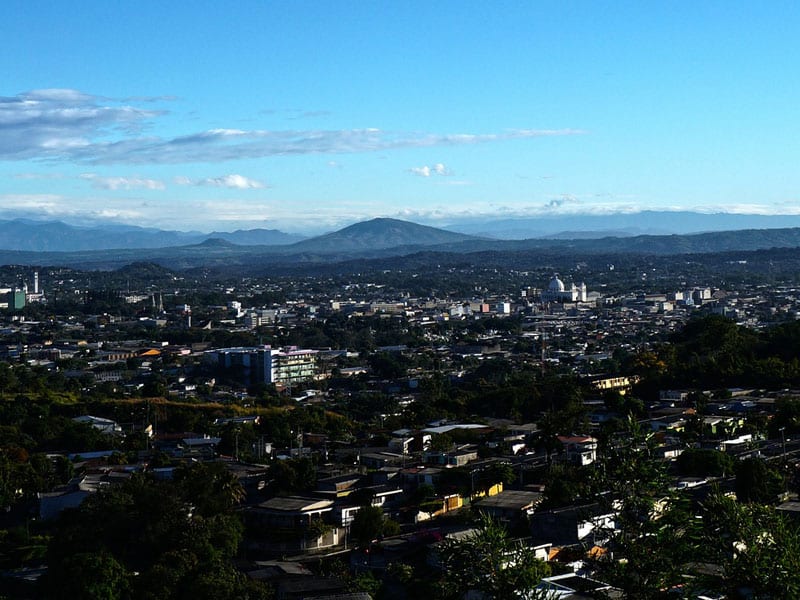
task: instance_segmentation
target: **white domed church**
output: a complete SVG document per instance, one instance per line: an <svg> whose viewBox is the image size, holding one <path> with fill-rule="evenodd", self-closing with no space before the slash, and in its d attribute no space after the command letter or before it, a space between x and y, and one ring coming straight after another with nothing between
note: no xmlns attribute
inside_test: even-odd
<svg viewBox="0 0 800 600"><path fill-rule="evenodd" d="M582 283L578 287L573 282L568 290L564 283L559 278L557 274L554 274L547 287L541 294L541 300L543 303L552 302L586 302L588 294L586 284Z"/></svg>

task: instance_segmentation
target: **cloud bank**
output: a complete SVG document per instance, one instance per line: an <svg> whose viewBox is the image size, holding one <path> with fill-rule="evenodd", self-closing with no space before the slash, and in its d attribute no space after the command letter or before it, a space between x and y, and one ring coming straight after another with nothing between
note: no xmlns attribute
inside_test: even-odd
<svg viewBox="0 0 800 600"><path fill-rule="evenodd" d="M477 144L507 140L582 134L578 129L517 129L496 133L465 133L447 134L416 132L393 132L372 128L341 130L248 130L225 128L212 129L169 138L142 134L143 130L165 115L164 111L140 108L130 104L135 98L109 99L69 89L44 89L0 98L0 160L42 160L76 162L90 164L136 164L218 162L286 155L360 153L395 149ZM138 99L140 103L157 99Z"/></svg>

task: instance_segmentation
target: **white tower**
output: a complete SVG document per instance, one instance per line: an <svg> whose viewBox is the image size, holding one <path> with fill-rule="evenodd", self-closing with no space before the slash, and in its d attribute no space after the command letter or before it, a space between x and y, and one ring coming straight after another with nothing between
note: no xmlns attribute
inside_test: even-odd
<svg viewBox="0 0 800 600"><path fill-rule="evenodd" d="M34 271L34 294L38 294L39 292L39 275L38 271Z"/></svg>

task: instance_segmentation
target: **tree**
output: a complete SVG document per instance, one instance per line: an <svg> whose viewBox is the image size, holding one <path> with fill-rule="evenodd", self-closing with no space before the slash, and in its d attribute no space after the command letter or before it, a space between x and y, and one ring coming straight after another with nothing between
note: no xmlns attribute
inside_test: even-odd
<svg viewBox="0 0 800 600"><path fill-rule="evenodd" d="M398 379L406 376L407 372L407 365L408 361L405 357L398 353L394 353L382 352L383 353L374 354L369 357L369 361L372 372L376 377L383 379Z"/></svg>
<svg viewBox="0 0 800 600"><path fill-rule="evenodd" d="M447 433L441 433L434 436L431 440L429 448L430 451L448 452L452 450L454 446L453 437Z"/></svg>
<svg viewBox="0 0 800 600"><path fill-rule="evenodd" d="M381 508L376 506L362 506L354 516L350 526L350 532L352 537L358 542L360 546L368 546L372 541L380 536L383 530L384 520L383 512Z"/></svg>
<svg viewBox="0 0 800 600"><path fill-rule="evenodd" d="M482 487L490 487L499 483L506 487L515 481L516 477L512 465L507 462L496 462L490 466L488 473L488 480Z"/></svg>
<svg viewBox="0 0 800 600"><path fill-rule="evenodd" d="M236 553L243 534L243 528L238 516L230 512L232 496L226 488L224 478L216 479L217 472L197 472L183 473L181 482L155 481L143 475L135 475L128 481L91 495L78 508L65 510L56 525L48 550L48 574L41 580L44 598L75 598L82 597L127 598L124 580L129 583L131 597L150 599L244 598L248 595L246 579L234 569L231 560ZM110 583L95 596L82 591L92 581L91 570L105 573ZM202 481L209 487L199 500L187 497L199 493L198 486ZM107 589L112 582L120 592L115 596ZM68 596L62 590L73 590Z"/></svg>
<svg viewBox="0 0 800 600"><path fill-rule="evenodd" d="M656 440L652 432L644 431L633 418L629 418L625 432L617 437L609 439L601 449L598 462L595 466L594 495L605 512L614 514L614 527L605 532L610 552L598 558L595 563L601 579L623 591L626 597L644 600L666 597L668 589L685 583L686 565L695 554L694 539L684 525L691 520L692 514L686 503L671 489L665 466L655 455Z"/></svg>
<svg viewBox="0 0 800 600"><path fill-rule="evenodd" d="M708 449L688 448L681 453L676 462L680 474L685 476L702 477L709 477L707 476L720 477L730 474L733 470L734 466L734 459L729 455L714 449Z"/></svg>
<svg viewBox="0 0 800 600"><path fill-rule="evenodd" d="M551 463L548 467L545 477L545 487L542 501L540 507L547 510L567 506L577 502L586 489L584 473L582 468L572 464L571 463Z"/></svg>
<svg viewBox="0 0 800 600"><path fill-rule="evenodd" d="M436 493L435 489L431 484L423 483L418 486L411 496L409 502L412 506L418 507L427 500L434 498Z"/></svg>
<svg viewBox="0 0 800 600"><path fill-rule="evenodd" d="M776 512L774 508L753 503L742 504L720 494L711 496L704 506L702 522L706 553L705 560L721 566L722 575L702 577L700 583L705 590L716 592L730 598L750 598L771 599L800 597L800 532L795 524Z"/></svg>
<svg viewBox="0 0 800 600"><path fill-rule="evenodd" d="M245 497L245 490L235 475L227 469L223 463L213 462L196 464L177 468L175 474L175 481L179 486L184 498L194 506L197 513L203 516L211 516L229 511L242 502Z"/></svg>
<svg viewBox="0 0 800 600"><path fill-rule="evenodd" d="M303 457L304 458L275 461L270 469L270 475L275 485L280 492L293 493L308 491L312 490L316 484L316 470L313 463L310 459Z"/></svg>
<svg viewBox="0 0 800 600"><path fill-rule="evenodd" d="M759 458L748 458L736 464L735 473L736 477L735 486L737 500L744 503L753 502L765 504L771 504L775 502L778 496L784 489L784 480L780 472L772 468L763 460Z"/></svg>
<svg viewBox="0 0 800 600"><path fill-rule="evenodd" d="M376 578L371 571L365 571L352 578L352 588L357 591L362 591L367 593L372 597L376 597L381 587L381 581Z"/></svg>
<svg viewBox="0 0 800 600"><path fill-rule="evenodd" d="M444 571L441 592L444 598L460 598L472 590L482 593L487 599L504 600L519 597L521 593L533 590L545 576L550 574L550 566L536 558L532 549L526 545L515 543L503 526L484 514L477 529L470 536L457 540L446 540L438 551Z"/></svg>
<svg viewBox="0 0 800 600"><path fill-rule="evenodd" d="M794 398L778 398L776 402L776 409L774 417L770 420L769 427L769 432L771 437L778 437L780 429L784 427L784 434L788 435L800 432L800 401Z"/></svg>
<svg viewBox="0 0 800 600"><path fill-rule="evenodd" d="M60 576L54 577L49 574L46 592L47 598L69 600L80 598L90 600L121 600L131 598L131 574L111 555L103 551L94 553L79 553L65 558L58 567L61 571Z"/></svg>

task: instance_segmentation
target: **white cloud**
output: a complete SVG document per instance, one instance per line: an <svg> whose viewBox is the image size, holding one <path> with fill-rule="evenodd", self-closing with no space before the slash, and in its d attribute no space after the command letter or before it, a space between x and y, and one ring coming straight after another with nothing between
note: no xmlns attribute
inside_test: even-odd
<svg viewBox="0 0 800 600"><path fill-rule="evenodd" d="M144 215L141 211L121 208L119 209L105 208L97 210L88 210L79 214L83 218L87 218L114 221L122 221L137 224L143 219Z"/></svg>
<svg viewBox="0 0 800 600"><path fill-rule="evenodd" d="M102 176L92 173L85 173L80 175L80 178L91 182L93 187L98 189L115 190L145 189L154 190L162 190L166 188L162 181L151 179L135 177L110 177Z"/></svg>
<svg viewBox="0 0 800 600"><path fill-rule="evenodd" d="M544 207L547 210L555 209L559 209L566 205L574 204L578 204L581 202L579 198L572 194L563 194L557 198L553 198L546 203Z"/></svg>
<svg viewBox="0 0 800 600"><path fill-rule="evenodd" d="M44 159L99 164L132 164L216 162L296 154L330 154L376 152L394 149L487 143L508 140L581 134L585 132L574 129L521 129L482 134L464 133L448 134L409 132L390 132L375 128L343 130L252 130L217 128L169 138L141 135L141 130L166 113L162 111L140 108L126 104L137 99L108 99L68 89L33 90L12 97L0 97L0 160ZM142 103L159 99L140 99ZM430 168L434 174L438 164Z"/></svg>
<svg viewBox="0 0 800 600"><path fill-rule="evenodd" d="M443 163L437 163L432 166L413 167L408 170L413 174L422 177L439 176L448 176L453 174Z"/></svg>
<svg viewBox="0 0 800 600"><path fill-rule="evenodd" d="M425 166L421 167L413 167L408 170L413 174L424 177L429 177L431 173L430 168L431 167Z"/></svg>
<svg viewBox="0 0 800 600"><path fill-rule="evenodd" d="M721 213L773 216L780 215L800 215L800 203L796 200L784 202L779 202L770 205L764 204L748 203L744 203L717 205L711 205L700 207L671 206L663 209L673 211L683 211L690 210L694 212L710 214Z"/></svg>
<svg viewBox="0 0 800 600"><path fill-rule="evenodd" d="M11 97L0 97L0 159L61 158L75 157L78 152L93 148L97 144L96 140L109 135L129 135L136 131L148 120L163 113L159 111L141 109L111 101L100 102L101 99L75 90L65 89L46 89L31 91Z"/></svg>
<svg viewBox="0 0 800 600"><path fill-rule="evenodd" d="M0 205L7 208L12 208L15 210L34 210L48 213L55 209L64 201L64 197L56 194L0 194Z"/></svg>
<svg viewBox="0 0 800 600"><path fill-rule="evenodd" d="M56 194L0 194L0 218L23 218L40 219L44 217L68 221L77 224L94 221L98 219L105 220L126 221L135 223L144 217L143 213L130 207L129 200L73 198Z"/></svg>
<svg viewBox="0 0 800 600"><path fill-rule="evenodd" d="M223 176L193 180L187 177L179 176L174 178L174 182L179 185L186 185L220 187L239 189L263 189L266 185L260 181L237 174L230 174Z"/></svg>

